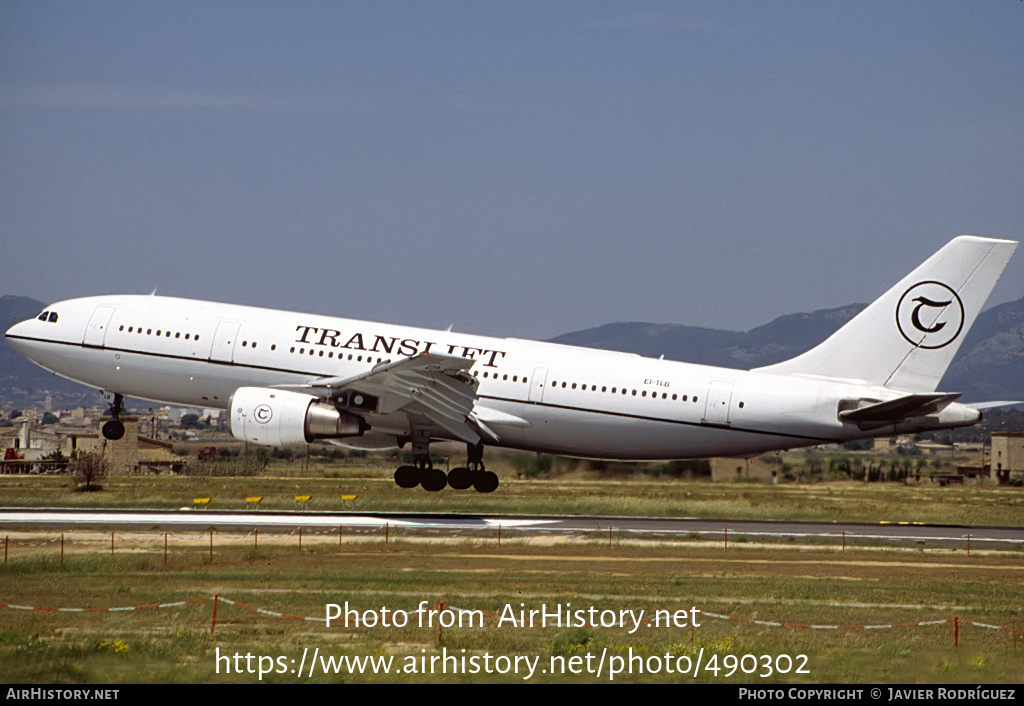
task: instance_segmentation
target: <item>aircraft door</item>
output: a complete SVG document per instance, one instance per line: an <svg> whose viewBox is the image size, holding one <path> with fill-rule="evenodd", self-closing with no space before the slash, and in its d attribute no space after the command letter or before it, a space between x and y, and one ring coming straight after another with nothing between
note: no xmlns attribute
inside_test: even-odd
<svg viewBox="0 0 1024 706"><path fill-rule="evenodd" d="M106 333L110 320L115 309L115 306L99 306L94 311L89 321L83 336L83 344L87 346L98 347L103 347Z"/></svg>
<svg viewBox="0 0 1024 706"><path fill-rule="evenodd" d="M240 322L234 321L223 320L218 323L215 333L211 349L210 356L210 361L230 363L233 362L234 350L240 326Z"/></svg>
<svg viewBox="0 0 1024 706"><path fill-rule="evenodd" d="M544 391L548 369L545 367L536 367L533 372L529 392L529 402L543 402Z"/></svg>
<svg viewBox="0 0 1024 706"><path fill-rule="evenodd" d="M713 424L730 425L730 414L733 389L733 383L726 381L711 381L706 398L705 410L702 418L702 422Z"/></svg>

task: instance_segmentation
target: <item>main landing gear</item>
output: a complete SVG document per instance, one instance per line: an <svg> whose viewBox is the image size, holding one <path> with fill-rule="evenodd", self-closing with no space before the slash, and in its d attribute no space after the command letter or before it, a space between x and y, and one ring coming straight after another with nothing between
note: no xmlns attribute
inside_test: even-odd
<svg viewBox="0 0 1024 706"><path fill-rule="evenodd" d="M438 469L433 468L427 448L428 438L425 442L419 435L413 434L413 451L416 465L403 465L396 470L394 476L396 484L403 488L411 488L421 484L424 489L433 492L440 491L447 485L457 490L467 489L471 486L478 492L489 493L497 489L499 482L497 474L485 470L483 459L483 444L467 444L467 467L454 468L447 473Z"/></svg>
<svg viewBox="0 0 1024 706"><path fill-rule="evenodd" d="M121 420L121 415L124 411L123 404L123 395L119 394L114 394L110 408L112 419L103 424L102 433L104 437L109 440L119 440L124 436L125 430L124 424Z"/></svg>

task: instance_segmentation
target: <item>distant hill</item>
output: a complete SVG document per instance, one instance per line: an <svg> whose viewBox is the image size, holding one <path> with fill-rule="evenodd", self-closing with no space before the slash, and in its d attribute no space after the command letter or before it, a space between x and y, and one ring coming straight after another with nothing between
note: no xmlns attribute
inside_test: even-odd
<svg viewBox="0 0 1024 706"><path fill-rule="evenodd" d="M566 334L550 340L557 343L630 352L645 356L726 367L746 369L772 364L798 355L825 339L864 308L864 304L853 304L841 308L786 315L746 332L739 332L674 324L616 323ZM1004 399L1024 400L1024 298L990 308L981 313L938 389L964 392L963 402ZM0 343L0 403L10 406L37 403L44 390L51 394L56 408L98 404L98 392L46 372L22 358L3 339ZM0 325L3 331L18 321L35 316L46 305L30 298L6 295L0 297Z"/></svg>
<svg viewBox="0 0 1024 706"><path fill-rule="evenodd" d="M1024 298L993 307L979 315L942 382L941 389L965 390L964 401L999 400L1024 400Z"/></svg>

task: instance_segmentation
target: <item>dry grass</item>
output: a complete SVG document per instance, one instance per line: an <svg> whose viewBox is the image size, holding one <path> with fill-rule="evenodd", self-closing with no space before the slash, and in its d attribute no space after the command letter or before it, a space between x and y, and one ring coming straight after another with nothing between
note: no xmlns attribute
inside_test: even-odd
<svg viewBox="0 0 1024 706"><path fill-rule="evenodd" d="M217 654L267 655L300 661L304 648L332 655L389 655L401 659L440 653L539 656L545 665L552 655L674 655L717 654L720 667L728 655L807 655L809 675L732 675L727 681L777 682L1019 682L1022 655L1012 633L962 625L959 647L954 649L952 624L877 630L774 627L701 616L699 628L671 628L539 627L497 626L505 606L533 608L569 603L576 608L646 611L688 609L761 621L852 626L962 619L1024 629L1019 587L1024 569L1018 552L993 552L967 557L963 552L884 549L837 550L812 547L737 545L726 550L696 542L616 541L610 549L604 539L544 540L447 539L383 542L382 537L306 540L300 554L294 536L261 534L258 551L247 536L218 536L212 564L204 535L176 536L165 567L159 533L128 535L113 558L99 533L68 534L63 568L55 544L27 543L53 536L26 532L18 538L9 564L0 573L0 593L6 603L66 607L110 607L155 604L221 595L252 606L302 616L323 617L326 603L349 604L363 610L406 610L412 617L421 600L483 611L486 627L440 630L436 627L347 628L278 618L220 603L215 640L209 637L212 603L134 612L62 613L0 609L0 677L9 682L255 682L258 674L226 674ZM312 680L289 674L265 674L262 681L522 681L514 675L315 675ZM662 673L618 676L616 681L692 681ZM595 676L535 674L533 681L595 681ZM697 681L726 681L725 673L701 676Z"/></svg>

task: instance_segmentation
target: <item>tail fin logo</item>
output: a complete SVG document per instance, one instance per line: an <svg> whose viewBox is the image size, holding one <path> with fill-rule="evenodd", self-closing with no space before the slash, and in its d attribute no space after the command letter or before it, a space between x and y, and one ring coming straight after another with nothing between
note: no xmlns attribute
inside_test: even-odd
<svg viewBox="0 0 1024 706"><path fill-rule="evenodd" d="M915 347L930 349L942 348L956 340L962 331L964 323L964 310L962 302L956 292L945 284L935 281L923 281L912 286L900 298L896 312L896 322L902 336Z"/></svg>

